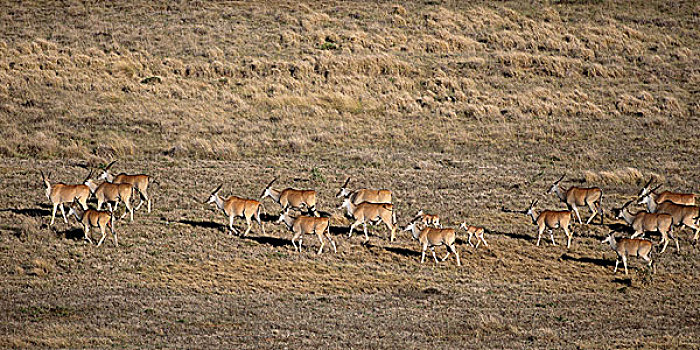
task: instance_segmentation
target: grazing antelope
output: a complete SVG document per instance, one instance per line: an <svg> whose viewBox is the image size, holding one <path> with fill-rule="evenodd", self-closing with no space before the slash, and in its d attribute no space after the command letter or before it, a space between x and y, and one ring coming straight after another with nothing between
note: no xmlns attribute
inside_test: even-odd
<svg viewBox="0 0 700 350"><path fill-rule="evenodd" d="M567 248L570 248L570 246L573 235L569 228L572 212L569 210L555 211L549 210L545 210L538 214L535 212L534 207L538 201L534 199L530 205L526 212L525 210L525 215L530 216L533 224L538 225L538 239L536 245L539 246L542 233L545 229L548 229L553 245L557 245L553 237L553 229L557 228L561 228L564 230L567 237Z"/></svg>
<svg viewBox="0 0 700 350"><path fill-rule="evenodd" d="M392 191L385 189L367 189L365 188L352 191L347 188L351 177L348 177L344 184L336 195L337 199L339 197L351 198L350 199L353 204L358 204L363 202L378 203L392 203Z"/></svg>
<svg viewBox="0 0 700 350"><path fill-rule="evenodd" d="M427 226L433 226L437 228L442 228L442 225L441 225L439 216L437 215L426 214L423 210L419 210L415 217L409 222L418 222L423 224Z"/></svg>
<svg viewBox="0 0 700 350"><path fill-rule="evenodd" d="M587 220L587 224L591 222L599 212L601 217L601 225L603 222L603 218L602 197L603 193L601 189L597 187L589 188L582 188L573 186L567 189L562 189L560 186L560 182L565 178L563 174L550 188L547 193L550 194L555 193L560 200L566 204L568 209L574 211L580 224L583 224L578 210L578 206L586 205L592 213L591 217Z"/></svg>
<svg viewBox="0 0 700 350"><path fill-rule="evenodd" d="M488 244L484 238L484 233L485 231L483 227L468 225L464 222L460 224L459 228L465 230L468 234L468 244L471 246L475 246L471 242L472 237L475 236L477 240L477 243L474 249L478 249L479 245L482 241L487 248Z"/></svg>
<svg viewBox="0 0 700 350"><path fill-rule="evenodd" d="M456 234L455 230L451 228L435 228L427 226L421 230L418 229L417 224L414 222L408 225L403 231L411 231L413 238L419 241L422 247L421 264L423 264L425 259L426 251L429 247L436 263L438 262L435 252L435 246L445 245L447 249L447 255L441 261L445 261L451 252L455 254L457 261L457 266L461 266L460 258L455 246Z"/></svg>
<svg viewBox="0 0 700 350"><path fill-rule="evenodd" d="M77 206L69 206L69 216L73 215L79 223L83 226L84 236L87 241L92 244L89 232L91 227L95 227L100 229L102 235L97 245L99 248L106 236L106 227L109 227L112 234L115 246L118 246L117 234L114 228L114 221L115 223L113 212L109 211L102 211L91 209L84 210Z"/></svg>
<svg viewBox="0 0 700 350"><path fill-rule="evenodd" d="M660 185L656 186L655 188L650 190L651 185L654 180L653 176L645 185L640 191L639 196L640 198L645 196L648 194L652 194L656 203L662 203L667 201L672 202L677 204L688 205L695 205L695 199L696 195L691 193L683 193L667 191L664 191L660 193L655 193L656 190L662 186Z"/></svg>
<svg viewBox="0 0 700 350"><path fill-rule="evenodd" d="M240 217L246 219L247 228L243 234L244 238L251 229L251 218L254 216L261 228L263 235L266 234L260 216L260 210L262 206L261 202L255 200L242 198L235 196L231 196L223 200L218 194L223 185L222 184L213 191L208 200L203 203L206 204L215 204L225 215L229 217L229 228L231 232L239 233L233 226L234 217Z"/></svg>
<svg viewBox="0 0 700 350"><path fill-rule="evenodd" d="M664 213L649 213L644 211L640 211L635 214L630 213L628 207L633 201L629 201L620 208L616 210L616 218L623 220L633 228L634 234L629 238L635 238L641 235L643 238L644 232L659 232L661 235L661 239L660 244L664 244L660 253L664 252L669 242L669 237L675 241L678 252L679 250L679 245L678 240L672 235L673 227L673 217Z"/></svg>
<svg viewBox="0 0 700 350"><path fill-rule="evenodd" d="M293 217L289 215L288 211L284 211L276 222L277 224L284 223L291 232L295 233L291 241L294 247L301 253L303 234L316 234L321 244L317 254L321 254L324 246L323 236L325 235L327 239L331 244L335 253L337 253L336 246L330 235L330 218L326 217L317 217L303 216ZM298 246L296 245L295 240L299 242Z"/></svg>
<svg viewBox="0 0 700 350"><path fill-rule="evenodd" d="M640 198L637 204L646 204L649 213L662 213L669 214L673 219L673 226L685 226L695 230L693 240L697 242L700 231L700 227L696 221L700 218L700 207L688 205L675 204L675 203L667 201L666 202L658 203L652 198L650 193Z"/></svg>
<svg viewBox="0 0 700 350"><path fill-rule="evenodd" d="M102 205L106 203L110 211L117 211L120 201L123 201L126 207L126 210L120 218L121 220L129 211L130 215L130 221L133 221L134 210L131 204L131 199L134 189L130 183L118 183L104 182L98 185L90 179L85 181L85 185L89 187L92 194L94 194L97 200L97 210L101 210ZM112 208L111 202L115 203L114 208Z"/></svg>
<svg viewBox="0 0 700 350"><path fill-rule="evenodd" d="M397 224L396 215L393 209L393 205L388 203L375 203L363 202L356 205L351 202L350 198L346 197L341 205L337 209L347 208L347 214L355 220L350 226L349 237L351 237L354 228L361 223L363 224L365 239L366 243L369 239L367 229L367 223L376 224L383 221L391 232L390 237L390 241L393 242L395 238L396 222Z"/></svg>
<svg viewBox="0 0 700 350"><path fill-rule="evenodd" d="M114 183L129 183L139 194L140 203L133 210L139 210L145 200L147 204L148 213L151 213L151 200L147 192L148 186L152 179L151 176L144 174L131 174L121 173L115 176L110 174L109 170L117 160L114 160L106 166L102 173L98 178L98 181L104 181Z"/></svg>
<svg viewBox="0 0 700 350"><path fill-rule="evenodd" d="M653 269L652 265L653 261L650 257L653 243L651 241L644 239L640 239L622 238L618 240L614 238L613 233L610 233L608 237L601 242L603 244L608 243L612 249L616 252L617 256L613 274L616 273L620 259L623 261L626 276L628 274L627 261L627 256L636 256L641 258L648 262L648 266Z"/></svg>
<svg viewBox="0 0 700 350"><path fill-rule="evenodd" d="M90 195L90 189L85 184L73 184L57 183L52 185L49 180L51 173L47 176L44 175L43 171L40 171L44 183L46 187L46 195L52 204L53 207L51 220L49 226L53 225L57 208L60 208L65 223L68 223L63 204L66 203L72 203L76 198L84 210L87 210L87 200ZM89 180L90 174L85 181Z"/></svg>
<svg viewBox="0 0 700 350"><path fill-rule="evenodd" d="M289 208L301 211L304 206L306 208L308 213L317 216L316 209L316 191L312 190L304 190L289 188L282 190L276 190L271 188L272 184L279 178L276 178L270 182L263 191L260 198L262 200L268 196L276 202L282 207L282 211L286 211Z"/></svg>

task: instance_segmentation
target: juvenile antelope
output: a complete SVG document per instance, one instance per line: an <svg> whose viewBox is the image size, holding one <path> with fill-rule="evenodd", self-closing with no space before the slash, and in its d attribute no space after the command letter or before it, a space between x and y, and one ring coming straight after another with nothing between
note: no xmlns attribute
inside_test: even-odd
<svg viewBox="0 0 700 350"><path fill-rule="evenodd" d="M425 259L426 251L429 247L436 263L438 262L435 252L435 246L445 245L447 249L447 255L441 261L445 261L451 252L455 254L457 261L457 266L461 266L460 258L455 246L456 234L455 230L451 228L435 228L427 226L421 230L418 229L416 222L410 224L402 231L411 231L413 238L419 241L422 247L421 264L423 264Z"/></svg>
<svg viewBox="0 0 700 350"><path fill-rule="evenodd" d="M351 237L354 228L359 224L363 224L365 238L365 242L369 240L367 229L367 223L376 224L383 221L391 232L390 241L394 242L397 219L392 204L384 203L373 203L363 202L356 205L351 202L350 198L346 197L341 205L337 209L347 208L347 214L355 220L350 226L349 237Z"/></svg>
<svg viewBox="0 0 700 350"><path fill-rule="evenodd" d="M641 197L637 204L646 204L647 208L650 213L663 213L668 214L672 217L674 226L685 226L695 230L693 240L697 241L700 231L700 227L696 221L700 218L700 207L688 205L675 204L675 203L667 201L666 202L658 203L652 198L650 194L644 195L646 196Z"/></svg>
<svg viewBox="0 0 700 350"><path fill-rule="evenodd" d="M437 215L426 214L423 210L419 210L415 217L409 222L418 222L423 224L427 226L433 226L437 228L442 228L442 225L441 225L439 216Z"/></svg>
<svg viewBox="0 0 700 350"><path fill-rule="evenodd" d="M534 207L538 201L536 200L531 202L529 208L525 211L525 215L530 216L533 224L538 225L538 239L536 245L539 246L542 233L545 229L547 229L552 240L553 245L557 245L553 237L553 229L557 228L561 228L564 230L567 237L567 248L570 248L570 246L573 235L569 228L572 212L569 210L555 211L549 210L545 210L538 214L535 212Z"/></svg>
<svg viewBox="0 0 700 350"><path fill-rule="evenodd" d="M99 248L106 236L106 228L108 226L113 236L114 243L118 248L118 243L117 234L114 228L114 219L113 212L107 211L102 211L91 209L84 210L77 206L69 206L69 216L73 215L80 224L82 225L85 239L92 245L92 241L89 232L91 227L95 227L100 229L102 235L97 245Z"/></svg>
<svg viewBox="0 0 700 350"><path fill-rule="evenodd" d="M95 196L97 200L97 210L101 210L103 204L106 204L110 211L117 211L120 201L123 201L126 207L126 210L120 218L121 220L129 211L130 215L130 221L133 221L134 210L131 204L131 199L133 192L133 186L129 183L112 183L106 181L98 185L92 180L88 179L85 184ZM112 208L111 202L115 203L114 208Z"/></svg>
<svg viewBox="0 0 700 350"><path fill-rule="evenodd" d="M312 190L304 190L289 188L282 190L277 190L270 188L278 178L276 178L270 182L263 191L260 198L262 200L268 196L281 206L283 212L289 209L295 209L300 211L304 208L306 208L307 212L315 216L319 216L316 212L316 191Z"/></svg>
<svg viewBox="0 0 700 350"><path fill-rule="evenodd" d="M225 215L229 217L229 228L231 232L238 234L238 231L233 226L234 218L239 217L246 219L247 228L243 234L244 238L248 234L251 229L251 218L254 216L261 228L263 235L266 234L260 216L260 210L262 206L261 202L255 200L242 198L235 196L231 196L223 200L218 194L223 185L223 183L213 191L208 200L203 203L206 204L215 204Z"/></svg>
<svg viewBox="0 0 700 350"><path fill-rule="evenodd" d="M317 254L321 254L324 246L323 236L325 235L327 239L331 244L335 253L337 253L336 246L330 235L330 218L326 217L315 217L303 216L293 217L288 214L288 211L284 211L280 216L276 223L284 223L291 232L295 233L291 241L294 247L301 253L303 234L316 234L321 244ZM299 242L298 246L296 245L295 240Z"/></svg>
<svg viewBox="0 0 700 350"><path fill-rule="evenodd" d="M653 262L650 256L652 249L652 242L645 239L634 239L622 238L617 241L614 237L612 232L608 237L601 242L603 244L608 243L612 249L617 255L614 272L612 273L616 273L620 259L623 261L626 276L628 274L627 261L627 256L636 256L641 258L648 262L648 266L653 269L652 264Z"/></svg>
<svg viewBox="0 0 700 350"><path fill-rule="evenodd" d="M73 184L57 183L52 185L49 180L51 173L47 176L44 175L43 171L40 171L44 183L46 187L46 195L52 204L53 207L51 220L49 226L53 225L57 208L60 208L65 223L68 223L63 204L66 203L71 203L77 199L79 203L84 210L87 210L87 200L90 195L90 189L85 184ZM85 181L91 177L89 174Z"/></svg>
<svg viewBox="0 0 700 350"><path fill-rule="evenodd" d="M573 186L567 189L563 189L560 187L560 183L564 178L565 175L561 175L563 176L554 183L547 192L548 194L555 193L560 200L566 204L569 210L573 210L580 224L583 224L578 210L578 206L586 205L592 213L591 217L587 220L587 224L593 220L598 213L601 217L601 225L603 222L603 218L602 197L603 193L601 189L597 187L587 188L582 188Z"/></svg>
<svg viewBox="0 0 700 350"><path fill-rule="evenodd" d="M340 197L349 198L353 204L358 204L363 202L378 203L392 203L392 191L385 189L369 189L365 188L352 191L347 188L351 177L348 177L344 184L336 195L336 197Z"/></svg>
<svg viewBox="0 0 700 350"><path fill-rule="evenodd" d="M654 201L657 203L662 203L667 201L672 202L677 204L688 205L695 205L695 199L696 195L691 193L681 193L677 192L665 191L658 193L654 192L662 186L660 185L656 186L654 189L650 189L651 185L654 180L653 176L641 190L638 196L641 198L649 194L653 196Z"/></svg>
<svg viewBox="0 0 700 350"><path fill-rule="evenodd" d="M675 241L678 252L679 250L679 245L678 240L672 235L673 227L673 219L670 215L663 213L649 213L644 211L640 211L635 214L629 212L628 206L633 201L629 201L617 210L616 218L623 220L633 228L634 233L630 238L635 238L641 235L643 238L644 232L659 232L661 235L661 239L660 244L664 244L660 253L664 252L669 242L669 237Z"/></svg>
<svg viewBox="0 0 700 350"><path fill-rule="evenodd" d="M114 160L106 166L102 173L98 178L98 181L104 181L112 183L128 183L138 192L140 201L134 210L139 210L143 203L146 202L147 204L148 213L151 213L151 200L148 194L147 190L152 178L151 176L144 174L131 174L121 173L115 176L110 174L109 170L117 160Z"/></svg>
<svg viewBox="0 0 700 350"><path fill-rule="evenodd" d="M460 224L459 228L465 230L468 234L468 244L471 246L475 246L471 242L473 236L475 236L477 240L477 243L474 249L478 249L479 245L482 241L487 248L488 244L484 238L484 233L485 231L483 227L469 225L465 222Z"/></svg>

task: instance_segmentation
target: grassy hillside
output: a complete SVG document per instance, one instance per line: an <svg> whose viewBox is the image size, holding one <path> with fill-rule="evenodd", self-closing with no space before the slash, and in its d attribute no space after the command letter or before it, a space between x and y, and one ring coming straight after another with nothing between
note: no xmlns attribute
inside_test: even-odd
<svg viewBox="0 0 700 350"><path fill-rule="evenodd" d="M651 276L633 258L631 276L611 275L615 254L599 243L607 233L624 227L608 214L605 225L576 225L573 249L534 245L536 233L529 218L500 209L522 210L534 198L542 209L564 208L546 189L565 172L567 185L602 186L607 211L632 198L644 181L655 175L669 189L699 193L700 118L700 5L695 1L426 1L404 2L121 2L39 1L0 4L0 273L4 284L0 289L0 347L176 347L307 348L422 348L435 345L442 348L698 348L698 252L689 229L677 230L682 252L671 248L658 258L659 272ZM121 245L96 248L81 241L82 231L74 224L47 225L51 215L38 172L51 172L53 181L76 182L116 158L115 172L145 172L155 176L153 213L137 212L135 223L118 222ZM450 227L462 221L487 226L490 249L470 249L461 233L458 246L465 266L457 270L453 262L419 265L419 247L404 232L396 243L387 242L385 228L373 227L370 245L362 245L360 234L347 239L347 221L336 209L335 192L348 175L352 185L392 188L402 226L419 208L439 214ZM272 224L279 207L266 199L265 236L255 225L249 238L229 237L223 225L226 219L197 201L224 182L223 193L255 198L273 177L280 176L279 185L318 189L320 209L333 214L332 232L340 253L315 256L316 238L307 237L303 254L294 253L287 230Z"/></svg>

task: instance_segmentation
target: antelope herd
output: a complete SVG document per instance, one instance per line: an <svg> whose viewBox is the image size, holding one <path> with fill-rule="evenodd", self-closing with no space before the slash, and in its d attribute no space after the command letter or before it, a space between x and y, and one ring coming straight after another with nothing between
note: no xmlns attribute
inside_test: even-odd
<svg viewBox="0 0 700 350"><path fill-rule="evenodd" d="M122 201L125 209L121 219L129 212L131 221L144 202L151 213L151 198L147 191L153 177L145 174L125 174L111 175L109 169L115 164L116 160L106 166L96 181L91 179L92 170L81 184L50 183L51 173L47 176L40 172L52 210L49 226L54 224L57 209L61 210L64 222L69 223L63 205L69 205L68 217L74 217L83 229L86 241L92 243L90 228L99 228L102 235L96 246L103 244L108 227L113 235L114 245L118 246L114 215ZM617 255L614 274L621 259L627 275L627 261L629 256L637 256L648 262L648 266L654 270L652 255L653 242L643 238L646 232L657 232L660 236L660 253L664 252L671 239L676 242L676 250L680 251L678 240L673 233L674 227L687 227L694 230L693 240L697 241L700 234L700 207L695 206L695 194L668 192L656 193L661 185L651 188L653 178L638 192L636 204L646 206L646 211L631 212L629 206L636 201L630 200L619 208L612 210L615 219L624 221L632 234L630 238L614 238L614 230L601 242L609 245ZM262 202L268 196L282 208L276 224L283 224L294 234L291 243L301 253L304 234L315 234L321 244L316 254L322 254L326 239L336 253L336 244L331 235L331 219L327 213L321 216L317 208L317 194L315 190L290 188L278 190L271 187L279 178L275 178L264 188L259 200L245 198L232 195L226 198L220 196L221 184L201 203L216 206L228 219L229 234L240 234L233 224L236 217L243 218L246 223L244 237L250 232L253 218L265 236L265 230L260 211L265 209ZM571 226L573 218L584 226L578 207L587 206L592 213L585 224L589 224L599 214L602 226L604 215L602 200L603 192L601 188L561 187L563 175L551 185L547 193L555 194L567 209L534 211L538 200L532 200L528 208L522 211L502 210L526 214L537 227L537 247L546 229L553 245L557 245L554 235L555 228L563 230L567 238L566 247L570 249L574 234ZM351 178L347 178L336 195L343 202L335 209L344 211L350 222L348 238L359 224L363 224L364 243L369 241L367 225L386 224L391 243L395 240L398 226L397 213L391 190L363 188L353 190L347 189ZM421 208L401 232L411 232L411 236L421 244L421 264L429 247L436 263L435 247L444 245L447 250L444 261L454 252L457 266L462 266L456 245L458 229L468 234L467 243L477 249L482 242L485 247L490 247L483 236L487 229L462 222L458 228L444 228L438 214L428 214ZM88 200L94 196L96 200L96 209L88 208ZM131 198L137 194L141 202L132 208ZM472 238L477 238L476 247L472 243ZM108 210L101 210L104 203Z"/></svg>

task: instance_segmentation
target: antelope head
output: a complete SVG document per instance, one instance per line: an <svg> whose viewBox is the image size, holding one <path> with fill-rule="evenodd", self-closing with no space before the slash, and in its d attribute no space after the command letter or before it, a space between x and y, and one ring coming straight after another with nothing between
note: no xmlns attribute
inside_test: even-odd
<svg viewBox="0 0 700 350"><path fill-rule="evenodd" d="M289 213L289 208L281 213L279 217L275 222L275 224L277 224L286 223L287 219L289 219L290 218Z"/></svg>
<svg viewBox="0 0 700 350"><path fill-rule="evenodd" d="M533 200L526 211L524 211L524 213L526 216L530 216L532 218L533 224L536 224L535 216L537 216L534 213L534 206L537 204L538 200Z"/></svg>
<svg viewBox="0 0 700 350"><path fill-rule="evenodd" d="M98 181L103 181L112 182L113 178L113 176L109 173L109 169L118 161L114 160L108 164L103 170L102 174L98 177Z"/></svg>
<svg viewBox="0 0 700 350"><path fill-rule="evenodd" d="M84 179L83 184L85 184L89 188L91 193L95 193L94 192L97 186L97 184L91 179L90 178L93 174L93 170L90 170L90 171L86 178Z"/></svg>
<svg viewBox="0 0 700 350"><path fill-rule="evenodd" d="M41 176L42 176L42 180L44 183L46 187L46 195L50 200L51 186L51 185L49 181L51 175L50 171L48 176L45 176L42 170L40 170Z"/></svg>
<svg viewBox="0 0 700 350"><path fill-rule="evenodd" d="M633 200L629 200L631 201L626 202L623 206L618 209L615 209L614 214L617 219L622 219L624 210L626 210L629 205L635 201Z"/></svg>
<svg viewBox="0 0 700 350"><path fill-rule="evenodd" d="M336 198L341 197L347 197L349 194L350 196L351 191L347 189L350 179L350 177L348 177L343 185L340 189L340 191L336 194Z"/></svg>
<svg viewBox="0 0 700 350"><path fill-rule="evenodd" d="M564 179L565 175L564 173L558 180L554 182L548 191L547 194L549 194L553 193L559 189L559 186L562 180Z"/></svg>
<svg viewBox="0 0 700 350"><path fill-rule="evenodd" d="M652 200L651 195L651 194L659 188L661 187L661 184L658 185L649 191L645 194L639 197L637 204L642 205L642 204L646 204L647 202Z"/></svg>
<svg viewBox="0 0 700 350"><path fill-rule="evenodd" d="M224 185L222 184L216 188L211 194L208 200L204 201L203 204L207 204L216 203L217 199L219 198L218 193L222 187Z"/></svg>
<svg viewBox="0 0 700 350"><path fill-rule="evenodd" d="M640 198L652 192L654 191L649 191L651 185L655 179L653 176L652 176L648 182L643 186L638 195Z"/></svg>
<svg viewBox="0 0 700 350"><path fill-rule="evenodd" d="M419 233L420 233L415 222L412 222L403 229L403 231L411 231L412 235L412 236L414 239L418 239Z"/></svg>
<svg viewBox="0 0 700 350"><path fill-rule="evenodd" d="M340 210L347 207L348 211L349 209L350 211L351 201L349 197L345 197L343 200L342 204L336 208L336 209Z"/></svg>
<svg viewBox="0 0 700 350"><path fill-rule="evenodd" d="M272 186L274 182L278 180L278 177L276 177L269 183L263 191L261 195L260 199L263 199L268 196L272 197L271 194L271 186Z"/></svg>

